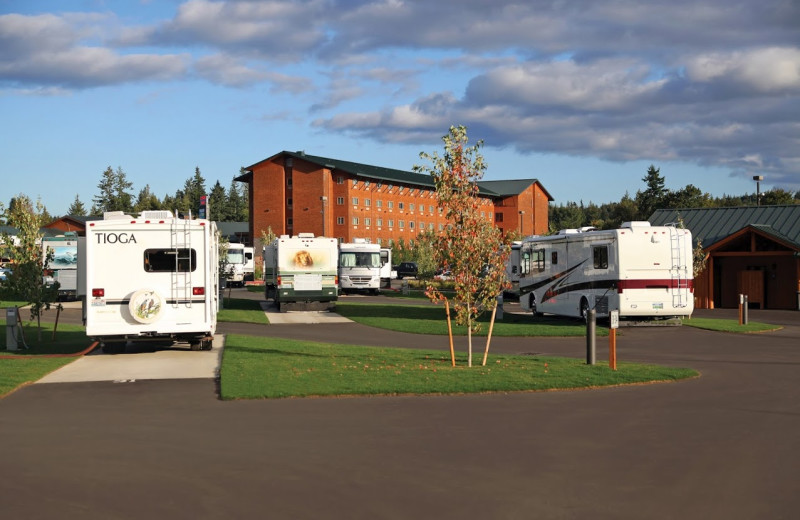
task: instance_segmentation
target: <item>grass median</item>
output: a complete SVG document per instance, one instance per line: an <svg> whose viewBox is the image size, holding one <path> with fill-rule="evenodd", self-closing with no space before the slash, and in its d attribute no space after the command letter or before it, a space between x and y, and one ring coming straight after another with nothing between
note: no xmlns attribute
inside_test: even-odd
<svg viewBox="0 0 800 520"><path fill-rule="evenodd" d="M403 332L436 335L447 335L448 331L444 305L380 304L360 304L338 301L335 312L356 322L373 327ZM581 320L558 317L534 317L530 314L520 314L504 313L503 320L496 320L492 332L493 336L546 337L567 337L586 336L586 326ZM488 334L491 312L487 312L478 320L482 329L478 334L484 336ZM467 334L466 326L457 326L453 325L453 334L461 336ZM608 329L598 324L596 330L597 336L608 336ZM454 320L455 316L451 309L451 315Z"/></svg>
<svg viewBox="0 0 800 520"><path fill-rule="evenodd" d="M368 347L233 335L228 335L226 341L221 371L220 393L223 400L242 399L357 395L455 394L536 391L601 387L628 384L674 381L698 376L697 372L691 369L619 362L617 371L611 371L606 363L587 365L583 359L513 355L490 355L486 366L466 367L465 355L458 355L457 367L452 367L448 352L397 348Z"/></svg>

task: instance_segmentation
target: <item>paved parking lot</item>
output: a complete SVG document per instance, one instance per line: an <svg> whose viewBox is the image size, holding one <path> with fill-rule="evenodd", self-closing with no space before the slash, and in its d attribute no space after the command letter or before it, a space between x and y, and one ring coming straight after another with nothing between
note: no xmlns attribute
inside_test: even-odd
<svg viewBox="0 0 800 520"><path fill-rule="evenodd" d="M579 391L451 396L401 396L221 402L213 378L46 384L31 385L0 400L0 429L6 449L0 450L0 502L7 518L368 518L598 518L729 519L794 518L800 505L797 470L800 465L800 325L800 313L751 313L751 320L786 323L780 332L753 335L721 334L684 327L625 330L618 339L619 359L697 368L701 377L685 382ZM330 338L358 344L436 345L440 338L383 332L352 323L307 325L253 326L269 335ZM582 356L585 348L583 338L497 338L496 351ZM219 333L238 332L236 324L220 324Z"/></svg>

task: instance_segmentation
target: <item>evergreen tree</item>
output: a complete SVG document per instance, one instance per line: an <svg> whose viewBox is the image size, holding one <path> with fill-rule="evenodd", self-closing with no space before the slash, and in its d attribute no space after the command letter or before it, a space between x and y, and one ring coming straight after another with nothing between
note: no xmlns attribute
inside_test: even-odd
<svg viewBox="0 0 800 520"><path fill-rule="evenodd" d="M67 214L73 216L87 216L87 211L84 205L81 201L77 193L73 202L67 210Z"/></svg>
<svg viewBox="0 0 800 520"><path fill-rule="evenodd" d="M248 221L249 219L247 202L245 200L239 189L239 183L232 179L228 192L228 206L230 213L226 216L226 220L235 222Z"/></svg>
<svg viewBox="0 0 800 520"><path fill-rule="evenodd" d="M637 192L636 201L639 208L639 220L647 220L656 209L663 207L663 203L668 191L665 186L665 179L660 173L660 168L656 168L653 164L649 166L646 176L642 180L647 186L646 190Z"/></svg>
<svg viewBox="0 0 800 520"><path fill-rule="evenodd" d="M218 180L210 190L208 203L209 211L209 219L217 221L225 221L224 217L230 213L228 206L228 201L225 189Z"/></svg>
<svg viewBox="0 0 800 520"><path fill-rule="evenodd" d="M144 211L158 210L162 208L161 203L156 195L152 193L149 184L140 190L133 208L135 212L140 213Z"/></svg>
<svg viewBox="0 0 800 520"><path fill-rule="evenodd" d="M110 211L116 211L131 212L133 208L133 197L128 190L132 189L133 183L128 181L126 173L120 167L115 171L109 166L103 173L100 181L97 186L100 191L93 199L94 203L92 209L92 215L98 215Z"/></svg>
<svg viewBox="0 0 800 520"><path fill-rule="evenodd" d="M193 215L197 214L199 210L201 197L206 194L205 181L200 172L199 167L196 167L194 176L191 178L186 180L184 186L182 193L183 200L182 205L185 212L191 211Z"/></svg>

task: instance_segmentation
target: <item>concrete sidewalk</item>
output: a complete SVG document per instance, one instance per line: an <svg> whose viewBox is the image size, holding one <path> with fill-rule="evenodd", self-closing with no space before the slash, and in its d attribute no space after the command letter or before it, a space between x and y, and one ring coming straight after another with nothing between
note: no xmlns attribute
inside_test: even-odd
<svg viewBox="0 0 800 520"><path fill-rule="evenodd" d="M215 335L211 351L192 351L187 344L178 343L171 348L159 349L148 348L147 343L132 345L128 353L111 355L105 354L98 350L91 354L80 358L38 380L37 384L111 381L118 382L129 382L137 380L176 379L201 379L218 377L225 336Z"/></svg>

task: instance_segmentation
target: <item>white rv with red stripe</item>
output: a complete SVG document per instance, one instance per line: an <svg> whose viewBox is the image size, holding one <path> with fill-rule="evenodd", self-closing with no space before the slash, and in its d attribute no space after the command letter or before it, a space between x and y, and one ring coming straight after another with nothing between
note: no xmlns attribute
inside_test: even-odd
<svg viewBox="0 0 800 520"><path fill-rule="evenodd" d="M564 230L555 235L528 237L521 243L518 270L520 274L519 286L521 307L536 314L547 313L566 316L585 317L589 309L595 309L598 317L608 316L610 311L618 309L620 317L639 318L689 316L693 311L693 245L690 231L673 226L652 226L647 222L626 222L618 230L598 230L591 228Z"/></svg>

